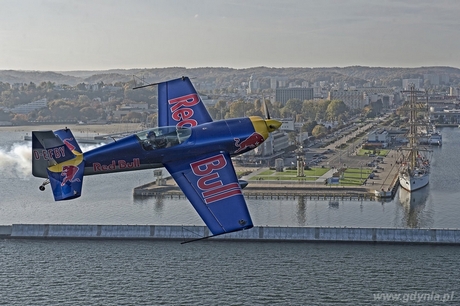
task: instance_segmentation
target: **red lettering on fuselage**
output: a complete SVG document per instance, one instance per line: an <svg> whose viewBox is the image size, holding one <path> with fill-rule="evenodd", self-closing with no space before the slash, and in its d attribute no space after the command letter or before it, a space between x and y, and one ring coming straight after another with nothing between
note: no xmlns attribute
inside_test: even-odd
<svg viewBox="0 0 460 306"><path fill-rule="evenodd" d="M181 127L185 125L192 127L197 125L197 121L191 117L193 116L194 112L192 107L198 104L200 100L196 93L172 99L168 101L170 108L172 119L178 122L176 125L177 127Z"/></svg>
<svg viewBox="0 0 460 306"><path fill-rule="evenodd" d="M93 163L93 171L96 172L114 171L118 169L120 170L124 169L128 169L139 168L140 166L140 162L139 158L134 158L131 163L124 160L120 160L116 161L114 160L109 164Z"/></svg>
<svg viewBox="0 0 460 306"><path fill-rule="evenodd" d="M241 195L242 193L238 183L231 183L224 185L220 177L219 171L225 168L227 162L223 154L219 154L190 164L193 173L200 178L197 181L197 186L202 192L202 196L206 204L209 204L232 196Z"/></svg>

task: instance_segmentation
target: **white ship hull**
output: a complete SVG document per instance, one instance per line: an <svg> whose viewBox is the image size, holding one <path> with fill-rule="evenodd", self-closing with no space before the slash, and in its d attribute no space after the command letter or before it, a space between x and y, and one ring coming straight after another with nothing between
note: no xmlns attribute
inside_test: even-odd
<svg viewBox="0 0 460 306"><path fill-rule="evenodd" d="M411 176L406 173L400 173L399 176L399 181L402 188L410 192L420 189L428 185L429 181L429 173L420 174L415 176Z"/></svg>

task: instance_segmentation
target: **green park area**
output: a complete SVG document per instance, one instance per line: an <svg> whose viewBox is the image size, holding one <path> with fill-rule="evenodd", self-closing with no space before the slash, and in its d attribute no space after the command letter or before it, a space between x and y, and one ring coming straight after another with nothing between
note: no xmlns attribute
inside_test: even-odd
<svg viewBox="0 0 460 306"><path fill-rule="evenodd" d="M380 149L376 150L364 149L360 149L357 153L358 156L367 156L371 154L373 154L376 156L387 156L390 150L388 149Z"/></svg>
<svg viewBox="0 0 460 306"><path fill-rule="evenodd" d="M340 185L345 186L358 186L362 185L372 171L373 170L371 170L367 168L360 169L362 168L349 168L344 171L343 175L340 179Z"/></svg>
<svg viewBox="0 0 460 306"><path fill-rule="evenodd" d="M304 177L297 177L297 170L285 170L282 172L277 172L274 170L266 170L256 175L253 176L248 180L253 181L257 180L260 181L309 181L313 182L330 170L329 168L312 168L308 170L304 170ZM362 185L372 171L366 168L350 168L345 170L340 180L340 185L345 186L358 186Z"/></svg>
<svg viewBox="0 0 460 306"><path fill-rule="evenodd" d="M250 180L278 180L301 181L314 181L327 172L330 168L312 168L308 170L304 170L304 177L297 177L297 170L285 170L282 172L277 172L274 170L267 170L261 173L250 178Z"/></svg>

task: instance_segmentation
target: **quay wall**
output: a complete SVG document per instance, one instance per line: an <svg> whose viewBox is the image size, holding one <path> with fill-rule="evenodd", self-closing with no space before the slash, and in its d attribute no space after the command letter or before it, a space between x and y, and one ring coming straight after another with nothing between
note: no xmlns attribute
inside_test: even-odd
<svg viewBox="0 0 460 306"><path fill-rule="evenodd" d="M385 243L446 244L455 244L460 245L460 229L419 229L397 228L360 228L338 227L283 227L263 226L210 238L217 240L226 240L277 241L304 241L308 242L321 241L328 242L362 242ZM12 225L0 226L0 238L57 238L112 239L172 239L185 241L209 236L210 232L206 226L154 225L102 225L26 224L16 224Z"/></svg>
<svg viewBox="0 0 460 306"><path fill-rule="evenodd" d="M5 236L7 236L11 235L12 230L12 226L6 225L0 225L0 237Z"/></svg>

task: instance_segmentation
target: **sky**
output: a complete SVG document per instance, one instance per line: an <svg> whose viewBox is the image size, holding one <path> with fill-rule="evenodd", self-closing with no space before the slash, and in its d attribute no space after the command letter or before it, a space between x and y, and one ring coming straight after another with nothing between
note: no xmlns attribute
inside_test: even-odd
<svg viewBox="0 0 460 306"><path fill-rule="evenodd" d="M269 67L342 67L354 65L388 67L450 66L460 68L460 1L454 0L198 0L0 0L0 70L26 70L53 71L180 67L217 67L246 68L262 66Z"/></svg>

